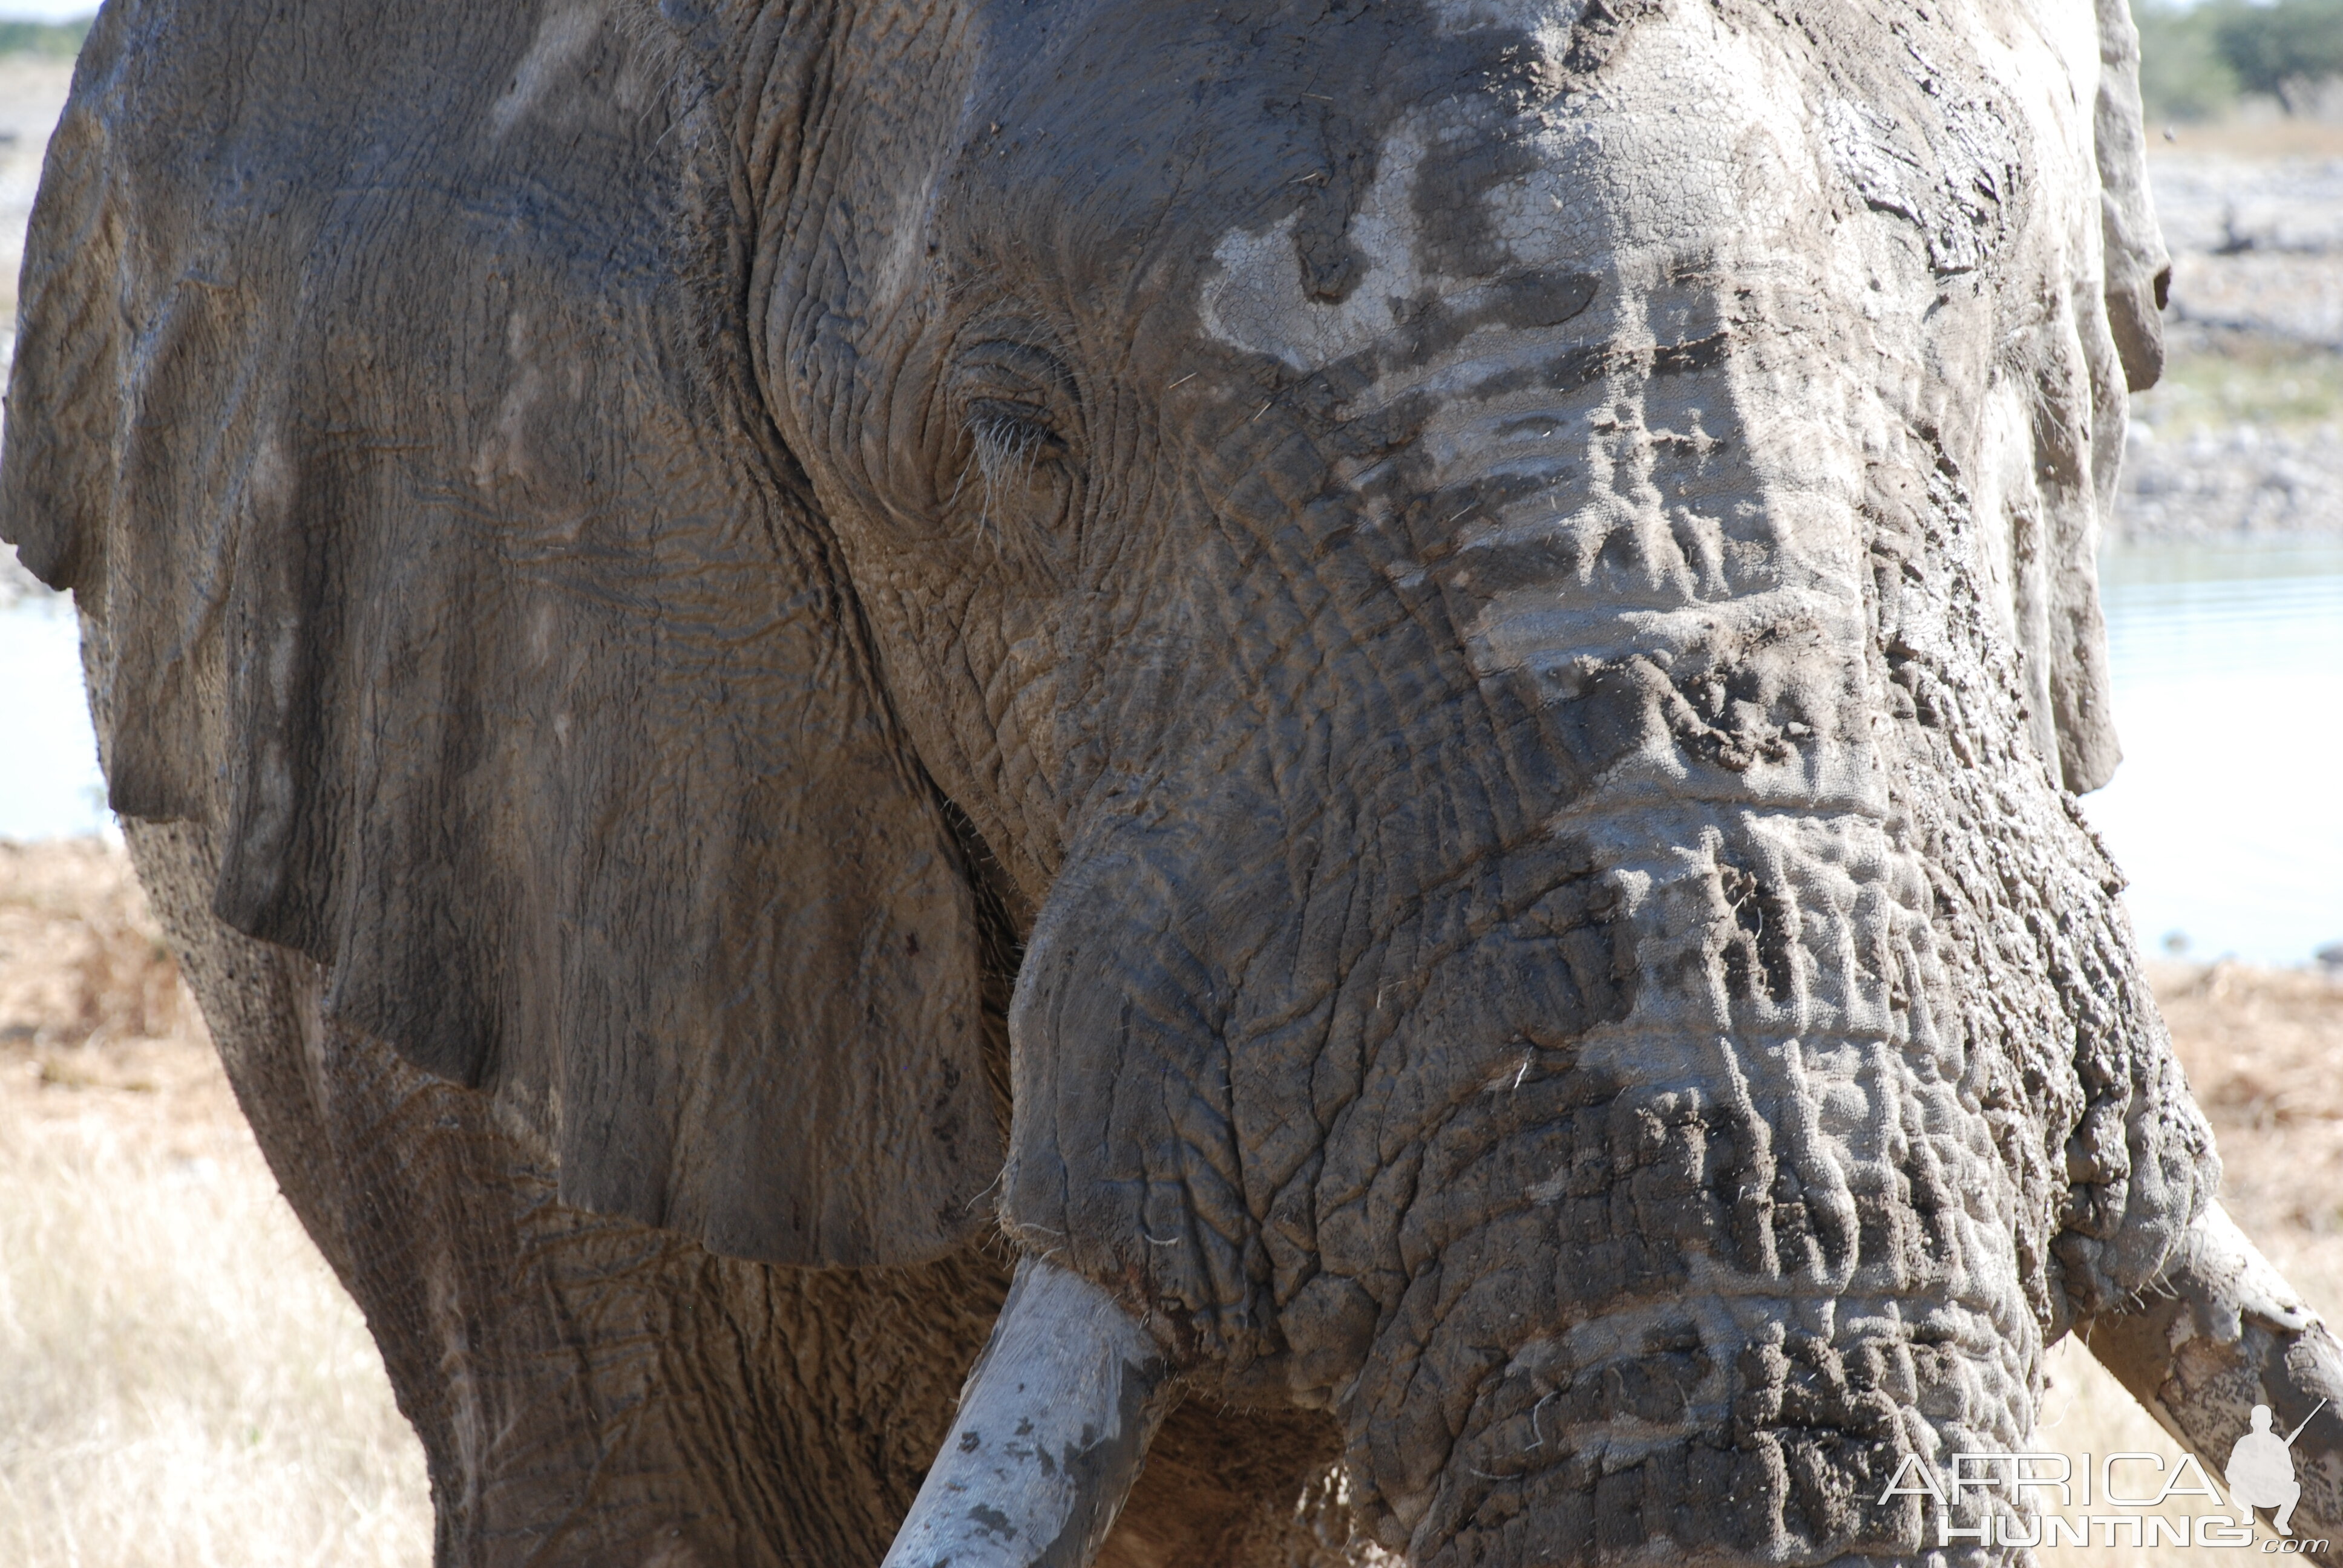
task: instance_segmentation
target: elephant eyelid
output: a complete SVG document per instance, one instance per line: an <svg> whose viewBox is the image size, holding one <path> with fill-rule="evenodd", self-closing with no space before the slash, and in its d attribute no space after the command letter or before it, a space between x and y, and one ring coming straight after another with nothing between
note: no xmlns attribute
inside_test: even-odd
<svg viewBox="0 0 2343 1568"><path fill-rule="evenodd" d="M1079 403L1071 372L1056 356L1031 345L996 340L983 343L960 354L951 379L951 394L964 421L972 430L980 419L1020 416L1047 427L1061 427Z"/></svg>
<svg viewBox="0 0 2343 1568"><path fill-rule="evenodd" d="M1030 460L1037 461L1063 455L1068 446L1054 427L1048 408L1013 398L979 397L970 400L966 407L964 425L982 460L985 448L1017 449Z"/></svg>

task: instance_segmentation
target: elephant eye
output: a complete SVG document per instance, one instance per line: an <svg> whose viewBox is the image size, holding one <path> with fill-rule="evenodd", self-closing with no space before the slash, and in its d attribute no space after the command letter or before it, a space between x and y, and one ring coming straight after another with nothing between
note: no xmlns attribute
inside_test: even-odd
<svg viewBox="0 0 2343 1568"><path fill-rule="evenodd" d="M1048 409L1035 405L1006 398L984 397L970 400L963 418L974 459L989 489L1011 477L1025 478L1037 463L1063 457L1068 446L1051 427Z"/></svg>
<svg viewBox="0 0 2343 1568"><path fill-rule="evenodd" d="M1063 530L1078 489L1078 407L1071 377L1055 357L1027 345L988 341L960 355L954 367L950 391L960 439L949 485L950 505L965 511L972 500L979 531L997 545L1021 552L1030 548L1048 548Z"/></svg>

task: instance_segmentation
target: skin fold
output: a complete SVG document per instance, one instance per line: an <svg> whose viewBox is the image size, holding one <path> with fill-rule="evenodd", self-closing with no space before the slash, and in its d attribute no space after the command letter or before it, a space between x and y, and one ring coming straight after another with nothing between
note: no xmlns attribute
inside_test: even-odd
<svg viewBox="0 0 2343 1568"><path fill-rule="evenodd" d="M2114 870L2073 802L2117 765L2093 564L2132 390L2156 378L2165 262L2141 173L2136 43L2123 5L1722 1L575 3L400 14L112 0L83 55L29 239L0 521L34 571L76 592L112 799L279 1181L367 1314L430 1462L443 1563L879 1562L1082 1563L1828 1563L1939 1555L1938 1518L1887 1484L1907 1461L2028 1449L2046 1346L2078 1330L2181 1440L2217 1461L2259 1402L2289 1429L2342 1382L2334 1341L2219 1213L2218 1163L2140 975ZM2298 1533L2338 1526L2343 1421L2330 1404L2303 1432ZM2012 1513L1990 1493L1955 1509L1965 1529Z"/></svg>

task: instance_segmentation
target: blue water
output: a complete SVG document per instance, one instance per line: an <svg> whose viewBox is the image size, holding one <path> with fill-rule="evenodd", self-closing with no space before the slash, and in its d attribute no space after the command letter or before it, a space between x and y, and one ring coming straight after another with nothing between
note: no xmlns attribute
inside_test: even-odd
<svg viewBox="0 0 2343 1568"><path fill-rule="evenodd" d="M2306 964L2319 946L2343 940L2343 541L2321 546L2151 547L2111 550L2102 561L2117 723L2127 759L2111 786L2085 799L2085 811L2132 881L2127 897L2143 948L2279 965ZM0 613L0 838L96 832L108 826L78 674L75 619L63 601L47 599Z"/></svg>
<svg viewBox="0 0 2343 1568"><path fill-rule="evenodd" d="M77 621L67 598L45 596L0 610L0 837L20 839L97 833L112 829L80 677Z"/></svg>
<svg viewBox="0 0 2343 1568"><path fill-rule="evenodd" d="M2126 758L2112 784L2084 799L2085 811L2132 881L2126 896L2143 947L2271 964L2304 964L2321 945L2343 941L2343 541L2318 545L2162 546L2109 549L2100 562L2110 636L2115 715Z"/></svg>

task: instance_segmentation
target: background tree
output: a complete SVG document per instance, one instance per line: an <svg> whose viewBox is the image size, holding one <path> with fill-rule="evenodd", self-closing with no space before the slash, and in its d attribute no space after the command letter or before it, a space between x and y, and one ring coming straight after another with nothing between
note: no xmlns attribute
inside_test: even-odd
<svg viewBox="0 0 2343 1568"><path fill-rule="evenodd" d="M2141 36L2143 102L2149 121L2194 122L2219 117L2235 107L2241 94L2267 94L2292 115L2310 113L2325 84L2343 75L2343 0L2279 0L2268 5L2226 0L2193 5L2150 0L2133 8Z"/></svg>

